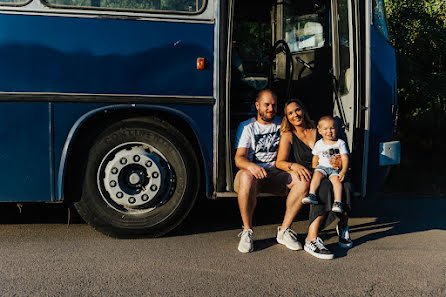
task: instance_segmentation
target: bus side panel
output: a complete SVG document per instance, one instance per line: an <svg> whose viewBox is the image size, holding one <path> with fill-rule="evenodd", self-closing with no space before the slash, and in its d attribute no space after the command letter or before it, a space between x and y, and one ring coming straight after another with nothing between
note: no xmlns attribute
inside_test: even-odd
<svg viewBox="0 0 446 297"><path fill-rule="evenodd" d="M209 105L140 105L133 106L127 105L115 105L84 103L54 103L54 121L55 131L54 144L55 148L56 184L56 200L63 200L63 190L66 155L70 153L70 148L71 142L76 135L77 129L87 120L97 114L102 113L106 110L116 110L131 109L141 115L150 110L155 110L155 112L163 112L180 117L188 123L197 137L201 156L196 156L203 159L207 195L209 198L213 190L211 180L212 165L211 160L213 160L212 152L213 122L212 118L213 110L213 106ZM185 127L178 127L179 129Z"/></svg>
<svg viewBox="0 0 446 297"><path fill-rule="evenodd" d="M378 190L384 183L387 176L388 168L383 166L379 166L379 144L382 142L392 141L393 133L393 104L395 104L396 72L396 64L395 51L391 44L380 35L372 25L371 30L371 87L370 92L371 96L370 105L370 117L368 167L367 193L372 193Z"/></svg>
<svg viewBox="0 0 446 297"><path fill-rule="evenodd" d="M51 165L52 151L50 147L50 103L14 102L0 102L0 201L3 202L28 202L51 201L53 196L52 189L52 178Z"/></svg>
<svg viewBox="0 0 446 297"><path fill-rule="evenodd" d="M0 92L47 92L70 93L121 94L167 95L213 96L213 24L173 22L57 17L0 14ZM206 70L197 70L196 64L198 56L206 59Z"/></svg>

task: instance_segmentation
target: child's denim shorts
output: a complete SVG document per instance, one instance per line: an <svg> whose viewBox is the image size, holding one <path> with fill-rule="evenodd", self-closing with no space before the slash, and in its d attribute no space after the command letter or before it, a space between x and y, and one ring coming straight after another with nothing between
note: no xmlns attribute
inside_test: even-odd
<svg viewBox="0 0 446 297"><path fill-rule="evenodd" d="M325 175L326 177L330 178L332 176L336 175L340 176L339 175L340 170L335 169L330 167L318 166L315 169L315 171L319 171Z"/></svg>

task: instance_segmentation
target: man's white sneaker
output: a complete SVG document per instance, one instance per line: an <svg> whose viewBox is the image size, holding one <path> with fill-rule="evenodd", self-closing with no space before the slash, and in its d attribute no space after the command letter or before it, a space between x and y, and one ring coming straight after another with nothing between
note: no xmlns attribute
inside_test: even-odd
<svg viewBox="0 0 446 297"><path fill-rule="evenodd" d="M238 250L242 253L248 253L253 251L253 233L252 229L244 229L243 231L239 233L240 241L238 246Z"/></svg>
<svg viewBox="0 0 446 297"><path fill-rule="evenodd" d="M283 229L285 230L280 230L280 226L279 225L276 239L278 243L285 245L288 248L292 250L299 250L303 248L301 243L297 240L297 237L295 232L289 228Z"/></svg>

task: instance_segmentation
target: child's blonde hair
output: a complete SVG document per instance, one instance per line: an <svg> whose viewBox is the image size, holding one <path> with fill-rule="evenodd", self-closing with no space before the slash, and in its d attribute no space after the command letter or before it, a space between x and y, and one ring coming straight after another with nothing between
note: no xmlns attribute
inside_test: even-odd
<svg viewBox="0 0 446 297"><path fill-rule="evenodd" d="M326 121L332 121L334 123L335 127L336 128L337 128L337 124L333 117L329 115L325 115L327 116L323 116L319 119L318 123L317 128L320 128L320 123Z"/></svg>

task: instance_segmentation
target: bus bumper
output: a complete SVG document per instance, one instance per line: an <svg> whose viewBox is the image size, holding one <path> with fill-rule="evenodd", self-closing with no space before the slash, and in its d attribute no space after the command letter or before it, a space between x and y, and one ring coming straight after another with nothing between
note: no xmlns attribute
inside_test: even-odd
<svg viewBox="0 0 446 297"><path fill-rule="evenodd" d="M401 154L401 145L399 141L393 141L389 142L383 142L379 144L379 165L381 166L394 165L400 164Z"/></svg>

